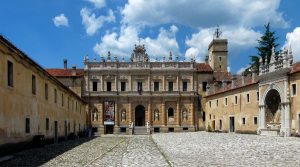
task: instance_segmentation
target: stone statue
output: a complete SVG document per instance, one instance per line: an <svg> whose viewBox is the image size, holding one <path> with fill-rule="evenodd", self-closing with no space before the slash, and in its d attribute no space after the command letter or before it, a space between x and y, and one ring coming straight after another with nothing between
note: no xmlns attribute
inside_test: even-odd
<svg viewBox="0 0 300 167"><path fill-rule="evenodd" d="M154 120L159 120L159 111L156 109L155 108L154 115Z"/></svg>
<svg viewBox="0 0 300 167"><path fill-rule="evenodd" d="M187 110L185 108L183 111L183 120L187 120Z"/></svg>
<svg viewBox="0 0 300 167"><path fill-rule="evenodd" d="M124 110L122 110L121 114L121 118L122 120L126 120L126 111Z"/></svg>

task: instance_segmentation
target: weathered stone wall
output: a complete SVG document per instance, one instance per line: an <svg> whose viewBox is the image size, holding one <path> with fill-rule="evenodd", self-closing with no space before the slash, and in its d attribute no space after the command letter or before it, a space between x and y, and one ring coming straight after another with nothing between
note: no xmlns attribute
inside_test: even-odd
<svg viewBox="0 0 300 167"><path fill-rule="evenodd" d="M209 125L212 130L224 131L229 132L230 128L230 117L234 117L235 125L235 132L246 133L255 133L258 127L258 100L257 98L258 84L249 85L244 87L232 90L214 95L208 96L206 99L206 112L207 110L206 119L206 130ZM248 93L251 101L247 102L247 95ZM257 118L257 124L254 124L254 118ZM220 129L220 119L222 122L222 126ZM237 98L237 103L235 103L235 95ZM226 106L225 98L227 98L227 104ZM243 124L243 117L245 120L245 124ZM211 102L211 107L209 106Z"/></svg>
<svg viewBox="0 0 300 167"><path fill-rule="evenodd" d="M8 143L13 143L30 141L34 135L42 134L47 138L54 138L54 121L58 121L58 137L65 135L65 120L70 125L70 129L67 127L67 133L74 132L76 133L83 130L86 126L86 105L81 99L53 78L48 76L46 72L35 64L28 58L19 52L15 51L14 48L9 48L6 44L1 42L0 45L0 145ZM8 86L7 73L7 62L9 61L13 63L13 86ZM32 75L36 76L36 94L32 94ZM25 133L25 119L30 118L30 133ZM48 84L48 99L45 98L45 84ZM46 118L49 118L49 130L46 130ZM57 93L57 100L55 101L55 89Z"/></svg>

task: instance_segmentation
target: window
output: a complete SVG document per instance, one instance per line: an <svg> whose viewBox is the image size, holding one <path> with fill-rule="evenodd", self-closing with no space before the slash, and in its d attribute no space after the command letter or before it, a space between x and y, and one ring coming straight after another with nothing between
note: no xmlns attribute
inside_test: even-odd
<svg viewBox="0 0 300 167"><path fill-rule="evenodd" d="M219 61L221 62L222 61L222 57L219 57Z"/></svg>
<svg viewBox="0 0 300 167"><path fill-rule="evenodd" d="M143 90L143 83L141 82L137 82L137 88L138 92L142 92Z"/></svg>
<svg viewBox="0 0 300 167"><path fill-rule="evenodd" d="M97 83L98 82L94 81L92 83L92 89L93 91L97 91Z"/></svg>
<svg viewBox="0 0 300 167"><path fill-rule="evenodd" d="M54 102L57 103L57 91L58 90L54 89Z"/></svg>
<svg viewBox="0 0 300 167"><path fill-rule="evenodd" d="M32 94L36 95L36 78L33 74L32 77Z"/></svg>
<svg viewBox="0 0 300 167"><path fill-rule="evenodd" d="M246 121L246 119L244 118L242 118L242 124L245 125Z"/></svg>
<svg viewBox="0 0 300 167"><path fill-rule="evenodd" d="M222 67L220 64L219 66L220 70Z"/></svg>
<svg viewBox="0 0 300 167"><path fill-rule="evenodd" d="M183 83L183 91L187 91L187 82L185 80Z"/></svg>
<svg viewBox="0 0 300 167"><path fill-rule="evenodd" d="M238 102L238 97L236 95L235 98L234 104L237 104Z"/></svg>
<svg viewBox="0 0 300 167"><path fill-rule="evenodd" d="M202 82L202 91L205 92L206 92L207 88L207 82Z"/></svg>
<svg viewBox="0 0 300 167"><path fill-rule="evenodd" d="M173 108L169 108L168 111L168 117L172 117L170 118L174 117L174 109Z"/></svg>
<svg viewBox="0 0 300 167"><path fill-rule="evenodd" d="M246 94L246 97L247 103L250 103L250 94L248 94L250 93Z"/></svg>
<svg viewBox="0 0 300 167"><path fill-rule="evenodd" d="M211 113L209 116L209 117L211 121Z"/></svg>
<svg viewBox="0 0 300 167"><path fill-rule="evenodd" d="M62 92L61 97L61 103L63 107L64 105L64 97Z"/></svg>
<svg viewBox="0 0 300 167"><path fill-rule="evenodd" d="M219 129L222 130L222 120L219 120Z"/></svg>
<svg viewBox="0 0 300 167"><path fill-rule="evenodd" d="M45 83L45 99L48 100L48 85L49 84Z"/></svg>
<svg viewBox="0 0 300 167"><path fill-rule="evenodd" d="M111 82L107 82L107 91L111 91Z"/></svg>
<svg viewBox="0 0 300 167"><path fill-rule="evenodd" d="M297 92L297 88L296 84L292 84L292 96L295 96Z"/></svg>
<svg viewBox="0 0 300 167"><path fill-rule="evenodd" d="M159 82L154 82L154 91L159 91Z"/></svg>
<svg viewBox="0 0 300 167"><path fill-rule="evenodd" d="M259 101L259 92L257 90L256 95L256 100Z"/></svg>
<svg viewBox="0 0 300 167"><path fill-rule="evenodd" d="M30 118L26 118L25 121L25 133L30 133Z"/></svg>
<svg viewBox="0 0 300 167"><path fill-rule="evenodd" d="M203 116L202 118L205 123L206 118L205 115L206 116L204 111L202 116Z"/></svg>
<svg viewBox="0 0 300 167"><path fill-rule="evenodd" d="M49 128L49 118L46 118L46 129L48 132Z"/></svg>
<svg viewBox="0 0 300 167"><path fill-rule="evenodd" d="M13 63L9 61L7 61L7 85L11 87L13 87Z"/></svg>
<svg viewBox="0 0 300 167"><path fill-rule="evenodd" d="M121 82L121 91L126 91L126 82Z"/></svg>
<svg viewBox="0 0 300 167"><path fill-rule="evenodd" d="M254 125L257 125L257 117L254 117Z"/></svg>
<svg viewBox="0 0 300 167"><path fill-rule="evenodd" d="M218 106L218 100L216 100L216 106Z"/></svg>
<svg viewBox="0 0 300 167"><path fill-rule="evenodd" d="M209 101L209 106L211 109L211 101Z"/></svg>
<svg viewBox="0 0 300 167"><path fill-rule="evenodd" d="M228 99L227 96L224 100L224 103L226 107L228 104Z"/></svg>
<svg viewBox="0 0 300 167"><path fill-rule="evenodd" d="M173 91L173 82L170 82L168 83L169 87L169 91Z"/></svg>

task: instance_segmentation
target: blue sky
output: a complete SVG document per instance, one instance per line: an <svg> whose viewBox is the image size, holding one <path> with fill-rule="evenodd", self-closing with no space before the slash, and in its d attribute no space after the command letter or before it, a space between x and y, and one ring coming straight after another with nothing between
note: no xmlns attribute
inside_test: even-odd
<svg viewBox="0 0 300 167"><path fill-rule="evenodd" d="M88 55L92 59L100 60L100 55L105 55L110 50L113 56L129 58L135 43L140 39L141 43L145 44L147 51L153 61L162 59L162 56L167 56L170 50L175 55L179 55L181 60L196 57L198 62L203 61L207 53L207 45L211 41L215 28L219 24L224 37L229 39L229 64L231 72L239 72L249 64L249 56L256 54L255 46L258 45L256 41L264 31L263 26L266 22L271 22L271 27L279 38L278 42L280 46L277 50L285 46L292 46L295 61L300 61L300 21L297 9L300 5L300 1L292 0L281 1L277 0L246 0L242 1L234 0L225 1L221 0L155 0L57 0L46 1L38 0L11 0L1 2L0 19L1 23L0 32L3 35L45 68L63 67L63 59L68 58L69 67L75 63L78 67L83 67L83 56Z"/></svg>

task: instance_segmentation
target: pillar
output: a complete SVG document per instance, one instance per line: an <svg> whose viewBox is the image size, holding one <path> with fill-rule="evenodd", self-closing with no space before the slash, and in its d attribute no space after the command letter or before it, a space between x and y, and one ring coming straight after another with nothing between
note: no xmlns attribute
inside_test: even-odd
<svg viewBox="0 0 300 167"><path fill-rule="evenodd" d="M119 115L118 106L119 102L118 104L118 99L116 99L115 102L115 114L114 129L114 133L117 134L119 133Z"/></svg>
<svg viewBox="0 0 300 167"><path fill-rule="evenodd" d="M147 120L150 124L152 127L152 111L151 100L149 100L148 105L148 119Z"/></svg>
<svg viewBox="0 0 300 167"><path fill-rule="evenodd" d="M180 100L178 100L177 103L176 111L177 115L176 125L179 126L182 124L180 122L181 116L180 112L181 114L180 109Z"/></svg>
<svg viewBox="0 0 300 167"><path fill-rule="evenodd" d="M265 106L264 105L260 105L259 108L259 131L261 129L265 129Z"/></svg>
<svg viewBox="0 0 300 167"><path fill-rule="evenodd" d="M290 119L290 104L288 103L286 103L285 118L285 135L286 137L290 136L290 132L291 134L290 129L291 122Z"/></svg>
<svg viewBox="0 0 300 167"><path fill-rule="evenodd" d="M166 114L165 107L165 103L163 100L162 107L162 112L160 113L162 113L161 117L162 121L162 126L166 126Z"/></svg>

